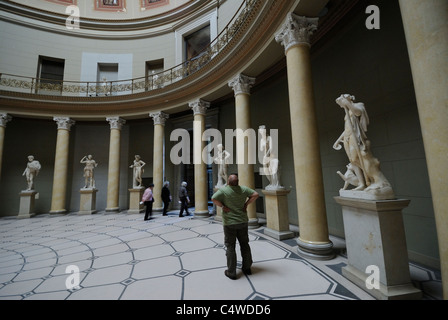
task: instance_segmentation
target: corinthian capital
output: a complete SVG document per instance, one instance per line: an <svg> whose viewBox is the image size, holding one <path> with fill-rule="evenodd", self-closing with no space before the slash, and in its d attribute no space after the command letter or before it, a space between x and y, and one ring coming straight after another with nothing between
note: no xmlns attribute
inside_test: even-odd
<svg viewBox="0 0 448 320"><path fill-rule="evenodd" d="M318 23L318 18L309 18L301 16L296 15L293 13L289 13L280 31L275 35L275 40L285 47L285 52L293 46L300 44L305 44L311 46L310 38L317 29Z"/></svg>
<svg viewBox="0 0 448 320"><path fill-rule="evenodd" d="M121 130L123 125L126 123L126 120L123 119L119 117L110 117L106 119L110 124L110 128L112 129L116 129Z"/></svg>
<svg viewBox="0 0 448 320"><path fill-rule="evenodd" d="M165 125L166 121L169 117L169 115L163 112L157 112L155 113L150 113L149 117L153 118L154 124L155 125Z"/></svg>
<svg viewBox="0 0 448 320"><path fill-rule="evenodd" d="M0 126L5 127L6 127L7 122L11 121L12 119L13 118L9 115L5 113L1 113L3 114L0 114Z"/></svg>
<svg viewBox="0 0 448 320"><path fill-rule="evenodd" d="M71 127L71 126L75 124L75 121L70 119L69 117L54 117L53 120L57 123L58 129L62 129L70 131Z"/></svg>
<svg viewBox="0 0 448 320"><path fill-rule="evenodd" d="M196 115L204 115L206 114L206 110L210 107L210 102L209 102L203 100L199 99L195 101L189 103L189 107L193 110L195 116Z"/></svg>
<svg viewBox="0 0 448 320"><path fill-rule="evenodd" d="M255 78L249 77L242 74L238 74L238 75L233 78L233 79L229 81L228 85L234 90L235 96L242 93L246 94L250 94L250 91L251 87L255 84Z"/></svg>

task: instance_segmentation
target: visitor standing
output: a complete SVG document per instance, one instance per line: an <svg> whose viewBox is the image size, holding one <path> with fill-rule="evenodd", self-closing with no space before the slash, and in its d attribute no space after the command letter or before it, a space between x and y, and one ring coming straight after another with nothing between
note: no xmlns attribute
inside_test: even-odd
<svg viewBox="0 0 448 320"><path fill-rule="evenodd" d="M237 255L235 250L237 238L240 246L242 259L242 269L244 274L251 275L252 257L249 241L247 206L256 200L260 195L252 189L245 186L240 186L237 174L233 174L228 177L227 185L223 187L213 194L212 199L213 203L223 209L222 217L223 221L224 237L224 243L226 248L227 266L227 270L225 270L225 275L234 281L237 278L236 273Z"/></svg>
<svg viewBox="0 0 448 320"><path fill-rule="evenodd" d="M145 204L146 208L144 220L150 220L151 216L152 216L153 202L154 202L153 193L154 184L150 184L148 188L145 191L142 197L142 201Z"/></svg>

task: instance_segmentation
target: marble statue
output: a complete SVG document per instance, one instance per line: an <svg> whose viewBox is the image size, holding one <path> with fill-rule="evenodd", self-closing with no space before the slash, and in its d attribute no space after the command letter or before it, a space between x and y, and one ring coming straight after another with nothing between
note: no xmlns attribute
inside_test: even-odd
<svg viewBox="0 0 448 320"><path fill-rule="evenodd" d="M264 152L262 161L263 167L260 168L260 172L266 176L270 184L264 189L269 190L275 190L284 189L280 182L280 163L277 157L273 148L273 143L271 136L267 135L266 127L263 125L259 127L259 133L261 133L260 147L260 151Z"/></svg>
<svg viewBox="0 0 448 320"><path fill-rule="evenodd" d="M34 156L30 155L28 157L28 161L27 166L22 175L26 176L27 184L27 191L29 191L33 190L34 186L34 179L38 174L41 168L41 164L36 159L35 161Z"/></svg>
<svg viewBox="0 0 448 320"><path fill-rule="evenodd" d="M83 157L80 162L81 163L85 164L84 171L85 184L84 188L87 189L94 189L95 187L94 170L97 166L98 165L91 155L89 155Z"/></svg>
<svg viewBox="0 0 448 320"><path fill-rule="evenodd" d="M214 163L218 164L218 180L217 184L214 188L220 188L226 185L228 177L227 170L229 162L230 154L230 153L223 149L223 145L221 144L220 144L216 146L218 150L217 155L214 159Z"/></svg>
<svg viewBox="0 0 448 320"><path fill-rule="evenodd" d="M147 164L143 161L142 161L140 156L139 155L135 155L135 159L133 163L133 164L129 167L133 169L133 188L143 188L142 183L142 175L144 171L143 167Z"/></svg>
<svg viewBox="0 0 448 320"><path fill-rule="evenodd" d="M371 144L366 135L369 118L363 102L355 102L355 97L348 94L344 94L335 100L339 106L345 110L344 127L344 131L332 147L336 150L341 150L343 146L350 162L347 166L347 171L344 175L338 171L338 175L345 181L344 187L340 191L340 196L382 200L395 198L391 185L380 170L380 162L373 155L371 151ZM356 187L352 190L346 190L350 183Z"/></svg>

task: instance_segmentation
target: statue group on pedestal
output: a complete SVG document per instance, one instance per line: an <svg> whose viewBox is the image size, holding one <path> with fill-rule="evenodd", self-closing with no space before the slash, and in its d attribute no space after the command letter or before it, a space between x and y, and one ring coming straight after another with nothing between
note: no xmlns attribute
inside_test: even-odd
<svg viewBox="0 0 448 320"><path fill-rule="evenodd" d="M345 191L350 184L354 186L353 191L362 198L363 196L360 192L364 194L385 199L394 199L394 194L391 185L380 169L380 162L373 155L371 149L371 144L366 135L369 118L363 102L355 102L355 97L348 94L344 94L336 99L336 103L345 110L344 124L344 130L332 147L336 150L340 150L343 146L349 160L346 173L337 172L340 177L345 181L344 185L340 193ZM352 191L351 195L355 195Z"/></svg>
<svg viewBox="0 0 448 320"><path fill-rule="evenodd" d="M23 173L24 174L21 175L26 176L27 183L27 187L26 191L29 191L34 190L34 179L38 174L41 168L41 165L37 159L36 161L33 155L29 155L28 158L28 162L26 168Z"/></svg>
<svg viewBox="0 0 448 320"><path fill-rule="evenodd" d="M263 167L260 168L260 173L266 175L269 182L269 185L264 189L269 190L275 190L284 189L280 182L280 163L278 158L274 150L273 141L271 136L267 135L266 127L263 125L259 127L259 131L261 134L260 151L264 152L262 163Z"/></svg>
<svg viewBox="0 0 448 320"><path fill-rule="evenodd" d="M144 169L143 167L147 164L143 161L142 161L140 156L139 155L135 155L135 159L133 163L133 164L129 167L133 169L133 188L144 188L142 185L142 174L144 173Z"/></svg>
<svg viewBox="0 0 448 320"><path fill-rule="evenodd" d="M85 184L84 188L87 189L93 189L95 188L94 169L97 167L98 163L93 159L92 155L88 155L83 157L80 162L81 163L85 164L84 171Z"/></svg>

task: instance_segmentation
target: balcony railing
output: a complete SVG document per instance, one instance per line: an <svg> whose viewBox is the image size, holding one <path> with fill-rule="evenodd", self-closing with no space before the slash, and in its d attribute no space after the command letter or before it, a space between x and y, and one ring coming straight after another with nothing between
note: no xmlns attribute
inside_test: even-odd
<svg viewBox="0 0 448 320"><path fill-rule="evenodd" d="M192 75L213 60L229 43L241 28L257 2L262 0L244 0L239 8L227 25L215 39L199 54L193 58L169 69L143 77L131 79L114 81L86 82L37 78L16 75L4 73L0 73L0 90L45 95L51 95L93 97L101 97L142 93L166 87Z"/></svg>

